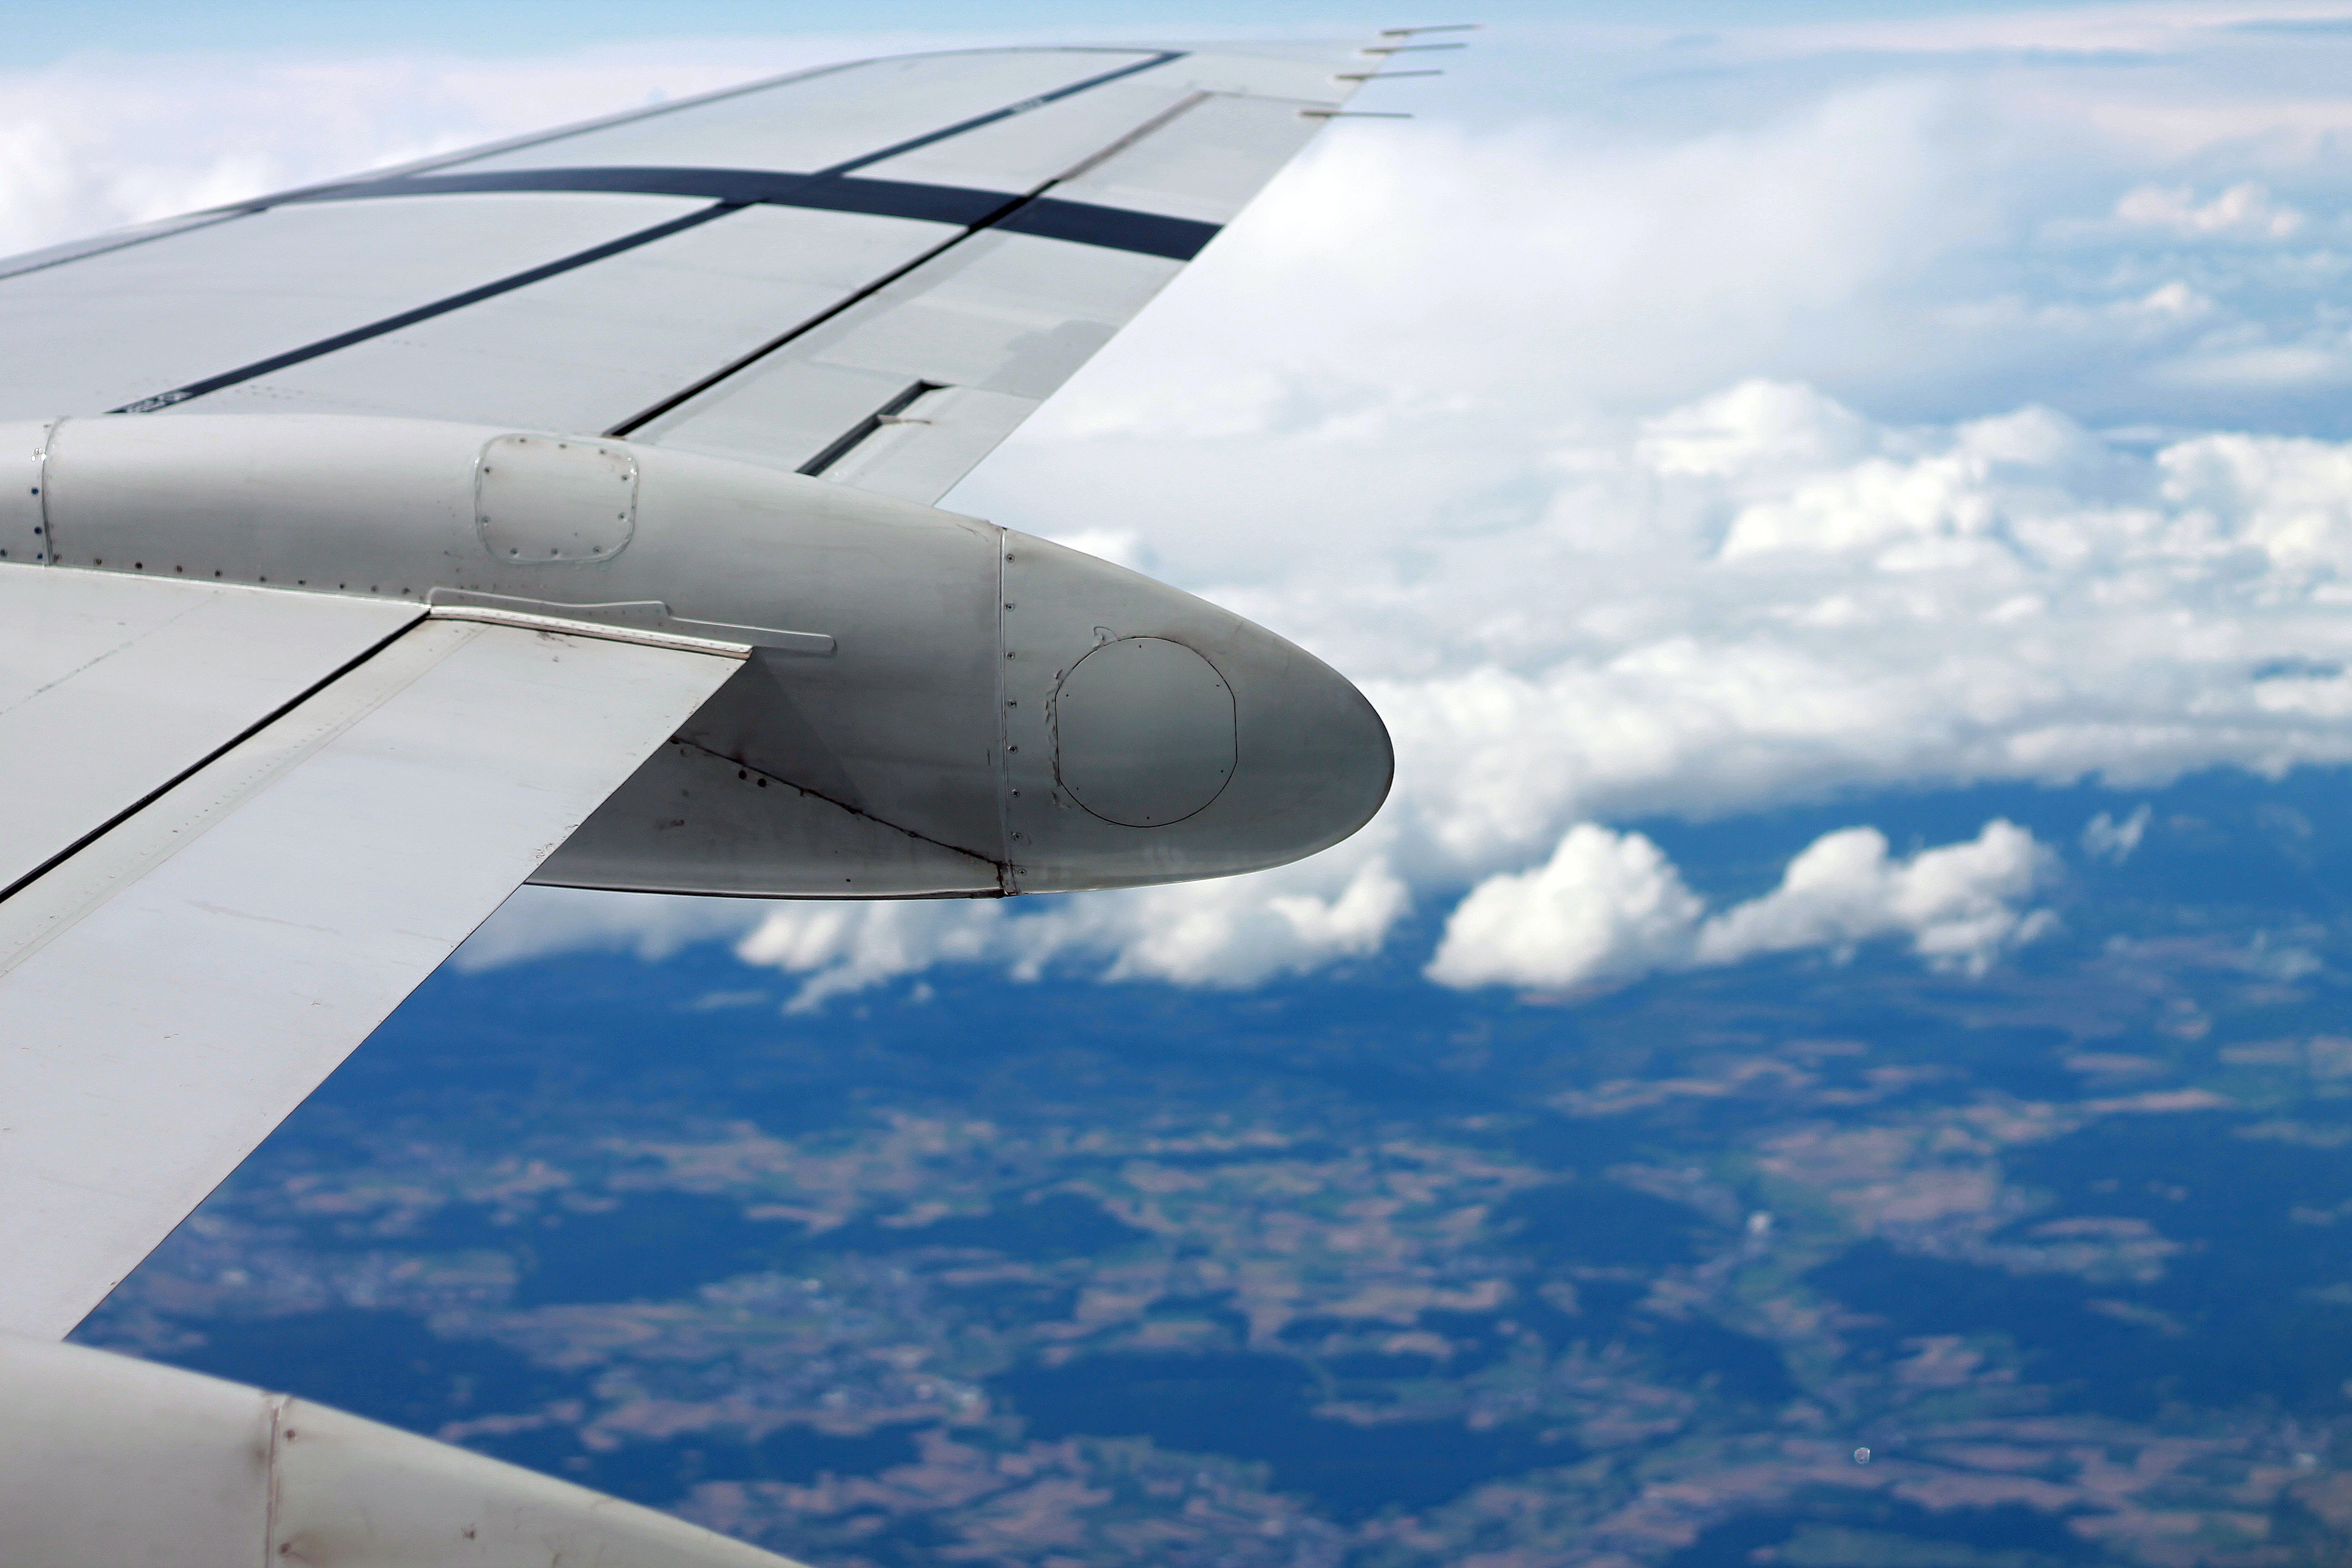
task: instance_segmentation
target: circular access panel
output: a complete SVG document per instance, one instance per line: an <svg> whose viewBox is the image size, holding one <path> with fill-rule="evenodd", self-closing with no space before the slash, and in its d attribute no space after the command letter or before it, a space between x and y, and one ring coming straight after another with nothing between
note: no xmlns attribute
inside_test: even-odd
<svg viewBox="0 0 2352 1568"><path fill-rule="evenodd" d="M1056 773L1062 786L1090 813L1113 823L1141 828L1166 825L1195 814L1215 798L1232 777L1236 759L1234 705L1230 689L1213 667L1196 651L1170 639L1144 637L1108 642L1085 655L1064 679L1055 699Z"/></svg>

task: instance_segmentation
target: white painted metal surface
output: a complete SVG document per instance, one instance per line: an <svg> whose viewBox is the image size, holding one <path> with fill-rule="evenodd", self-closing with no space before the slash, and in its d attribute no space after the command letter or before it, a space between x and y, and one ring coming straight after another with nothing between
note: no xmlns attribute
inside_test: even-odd
<svg viewBox="0 0 2352 1568"><path fill-rule="evenodd" d="M361 656L422 613L421 605L288 595L220 584L52 571L38 566L0 563L0 889L12 885Z"/></svg>
<svg viewBox="0 0 2352 1568"><path fill-rule="evenodd" d="M302 1401L94 1350L0 1336L0 1553L8 1568L541 1568L567 1563L631 1568L795 1568L787 1561L641 1507Z"/></svg>
<svg viewBox="0 0 2352 1568"><path fill-rule="evenodd" d="M276 372L188 405L191 411L398 413L581 432L605 430L756 348L794 324L813 318L961 232L950 225L884 216L753 207L467 307ZM434 206L441 197L361 203L380 220Z"/></svg>
<svg viewBox="0 0 2352 1568"><path fill-rule="evenodd" d="M765 360L644 427L640 440L742 460L799 468L896 395L918 383L995 395L998 417L1011 416L998 440L1073 374L1182 268L1177 260L1020 234L987 232L965 242L796 341L791 353ZM908 422L891 430L902 464L925 444L923 427ZM871 488L891 465L887 462L854 468ZM938 492L903 497L935 501Z"/></svg>
<svg viewBox="0 0 2352 1568"><path fill-rule="evenodd" d="M0 906L0 1258L7 1260L0 1330L52 1337L68 1330L738 666L726 658L467 622L429 621L222 756Z"/></svg>
<svg viewBox="0 0 2352 1568"><path fill-rule="evenodd" d="M965 241L750 368L649 423L640 438L743 460L799 467L898 392L918 383L935 388L824 469L825 478L907 500L937 501L1180 272L1183 261L1022 233L994 233ZM1050 188L1052 198L1214 226L1229 222L1322 124L1299 110L1346 97L1329 59L1297 62L1209 56L1186 59L1179 96L1155 87L1127 131L1106 136L1097 153L1074 161ZM892 159L874 171L925 178L969 177L968 160L993 127ZM1151 72L1092 95L1108 102L1159 80Z"/></svg>
<svg viewBox="0 0 2352 1568"><path fill-rule="evenodd" d="M563 257L693 210L703 204L671 196L503 193L457 195L405 206L322 204L283 207L0 279L0 420L98 413L365 324L411 307Z"/></svg>
<svg viewBox="0 0 2352 1568"><path fill-rule="evenodd" d="M902 56L845 63L618 119L587 130L548 133L487 155L462 153L432 161L436 169L541 168L555 165L659 164L811 171L835 166L1151 58L1149 47L1003 49Z"/></svg>
<svg viewBox="0 0 2352 1568"><path fill-rule="evenodd" d="M37 418L131 406L206 412L382 414L584 434L603 431L790 469L823 462L828 478L908 500L936 500L1140 308L1323 123L1299 112L1342 103L1371 58L1339 43L1259 47L1010 49L860 62L270 199L222 216L0 270L0 326L12 346L0 369L0 418Z"/></svg>

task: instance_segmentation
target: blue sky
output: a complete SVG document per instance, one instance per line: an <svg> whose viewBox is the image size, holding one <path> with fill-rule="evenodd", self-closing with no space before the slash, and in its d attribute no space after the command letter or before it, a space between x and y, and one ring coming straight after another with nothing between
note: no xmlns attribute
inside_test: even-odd
<svg viewBox="0 0 2352 1568"><path fill-rule="evenodd" d="M2200 0L2092 7L1498 5L1444 78L1381 85L1376 104L1416 119L1341 123L947 504L1139 565L1297 638L1363 684L1396 732L1402 769L1391 808L1349 846L1262 879L1027 906L782 908L525 895L467 952L478 966L580 944L652 952L724 937L815 1005L951 963L1240 986L1387 953L1447 984L1564 988L1873 942L1964 972L2030 945L2058 844L1986 821L1933 845L1874 837L1874 798L1975 783L2157 784L2186 772L2352 762L2352 4ZM281 6L20 10L0 95L0 244L14 248L850 54L1014 39L1326 30L1323 6L967 8L886 2L845 15L808 6ZM1753 899L1711 901L1635 822L1719 819L1828 800L1853 811Z"/></svg>

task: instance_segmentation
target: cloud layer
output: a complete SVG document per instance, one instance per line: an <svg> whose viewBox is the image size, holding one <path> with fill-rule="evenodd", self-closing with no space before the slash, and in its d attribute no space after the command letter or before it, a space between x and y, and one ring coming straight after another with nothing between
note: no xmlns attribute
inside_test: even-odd
<svg viewBox="0 0 2352 1568"><path fill-rule="evenodd" d="M1125 558L1293 636L1366 686L1399 742L1398 795L1371 829L1317 860L1253 879L1032 905L772 908L527 893L467 951L475 964L589 945L653 953L719 935L802 980L803 1005L952 961L1240 985L1380 951L1409 910L1454 910L1430 972L1443 982L1571 989L1667 968L1888 939L1965 969L2030 936L2033 845L2001 834L1897 860L1866 826L1821 841L1765 900L1709 912L1648 840L1605 826L1654 816L1722 816L1801 800L1978 780L2154 782L2194 767L2352 761L2352 455L2342 412L2352 341L2336 300L2352 267L2352 37L2249 30L2262 6L2113 6L2084 16L1746 29L1699 40L1568 30L1507 39L1493 80L1412 124L1342 123L949 503ZM843 47L783 41L759 60L715 45L511 61L234 60L66 66L0 82L0 240L23 245L779 68ZM2113 818L2084 852L2120 859L2137 835Z"/></svg>

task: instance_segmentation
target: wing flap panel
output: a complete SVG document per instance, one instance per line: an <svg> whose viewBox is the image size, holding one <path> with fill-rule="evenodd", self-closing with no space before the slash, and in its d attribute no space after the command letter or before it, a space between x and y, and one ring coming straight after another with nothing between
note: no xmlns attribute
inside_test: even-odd
<svg viewBox="0 0 2352 1568"><path fill-rule="evenodd" d="M424 303L540 267L709 205L677 196L525 192L439 196L386 211L380 204L296 203L0 279L0 339L10 346L0 364L0 421L104 412L357 329Z"/></svg>
<svg viewBox="0 0 2352 1568"><path fill-rule="evenodd" d="M801 468L882 408L890 396L919 385L978 390L1036 405L1112 336L1182 265L1167 258L1094 247L1016 233L988 232L970 239L796 341L790 353L772 355L646 425L634 438L738 460ZM940 490L925 495L904 484L887 492L929 503L961 475L935 458L921 465L928 483L945 478ZM989 449L958 438L959 454L974 462ZM894 416L920 417L909 406Z"/></svg>
<svg viewBox="0 0 2352 1568"><path fill-rule="evenodd" d="M487 156L460 155L434 163L436 171L540 168L552 163L711 165L805 171L866 165L911 144L1024 105L1031 106L1104 75L1152 60L1160 51L1137 47L988 50L887 58L850 63L655 110L604 126L546 136Z"/></svg>
<svg viewBox="0 0 2352 1568"><path fill-rule="evenodd" d="M11 1268L0 1298L0 1330L52 1338L68 1330L738 667L727 658L497 626L436 620L414 628L0 904L0 1243Z"/></svg>
<svg viewBox="0 0 2352 1568"><path fill-rule="evenodd" d="M0 797L10 804L0 826L0 890L5 890L421 616L422 606L11 564L0 564Z"/></svg>
<svg viewBox="0 0 2352 1568"><path fill-rule="evenodd" d="M190 412L280 411L290 405L324 412L400 414L433 409L436 417L567 431L603 431L773 338L781 326L814 319L870 280L903 267L959 231L941 223L860 214L759 206L675 234L617 256L268 374L189 405ZM425 209L458 196L406 197L403 205Z"/></svg>

